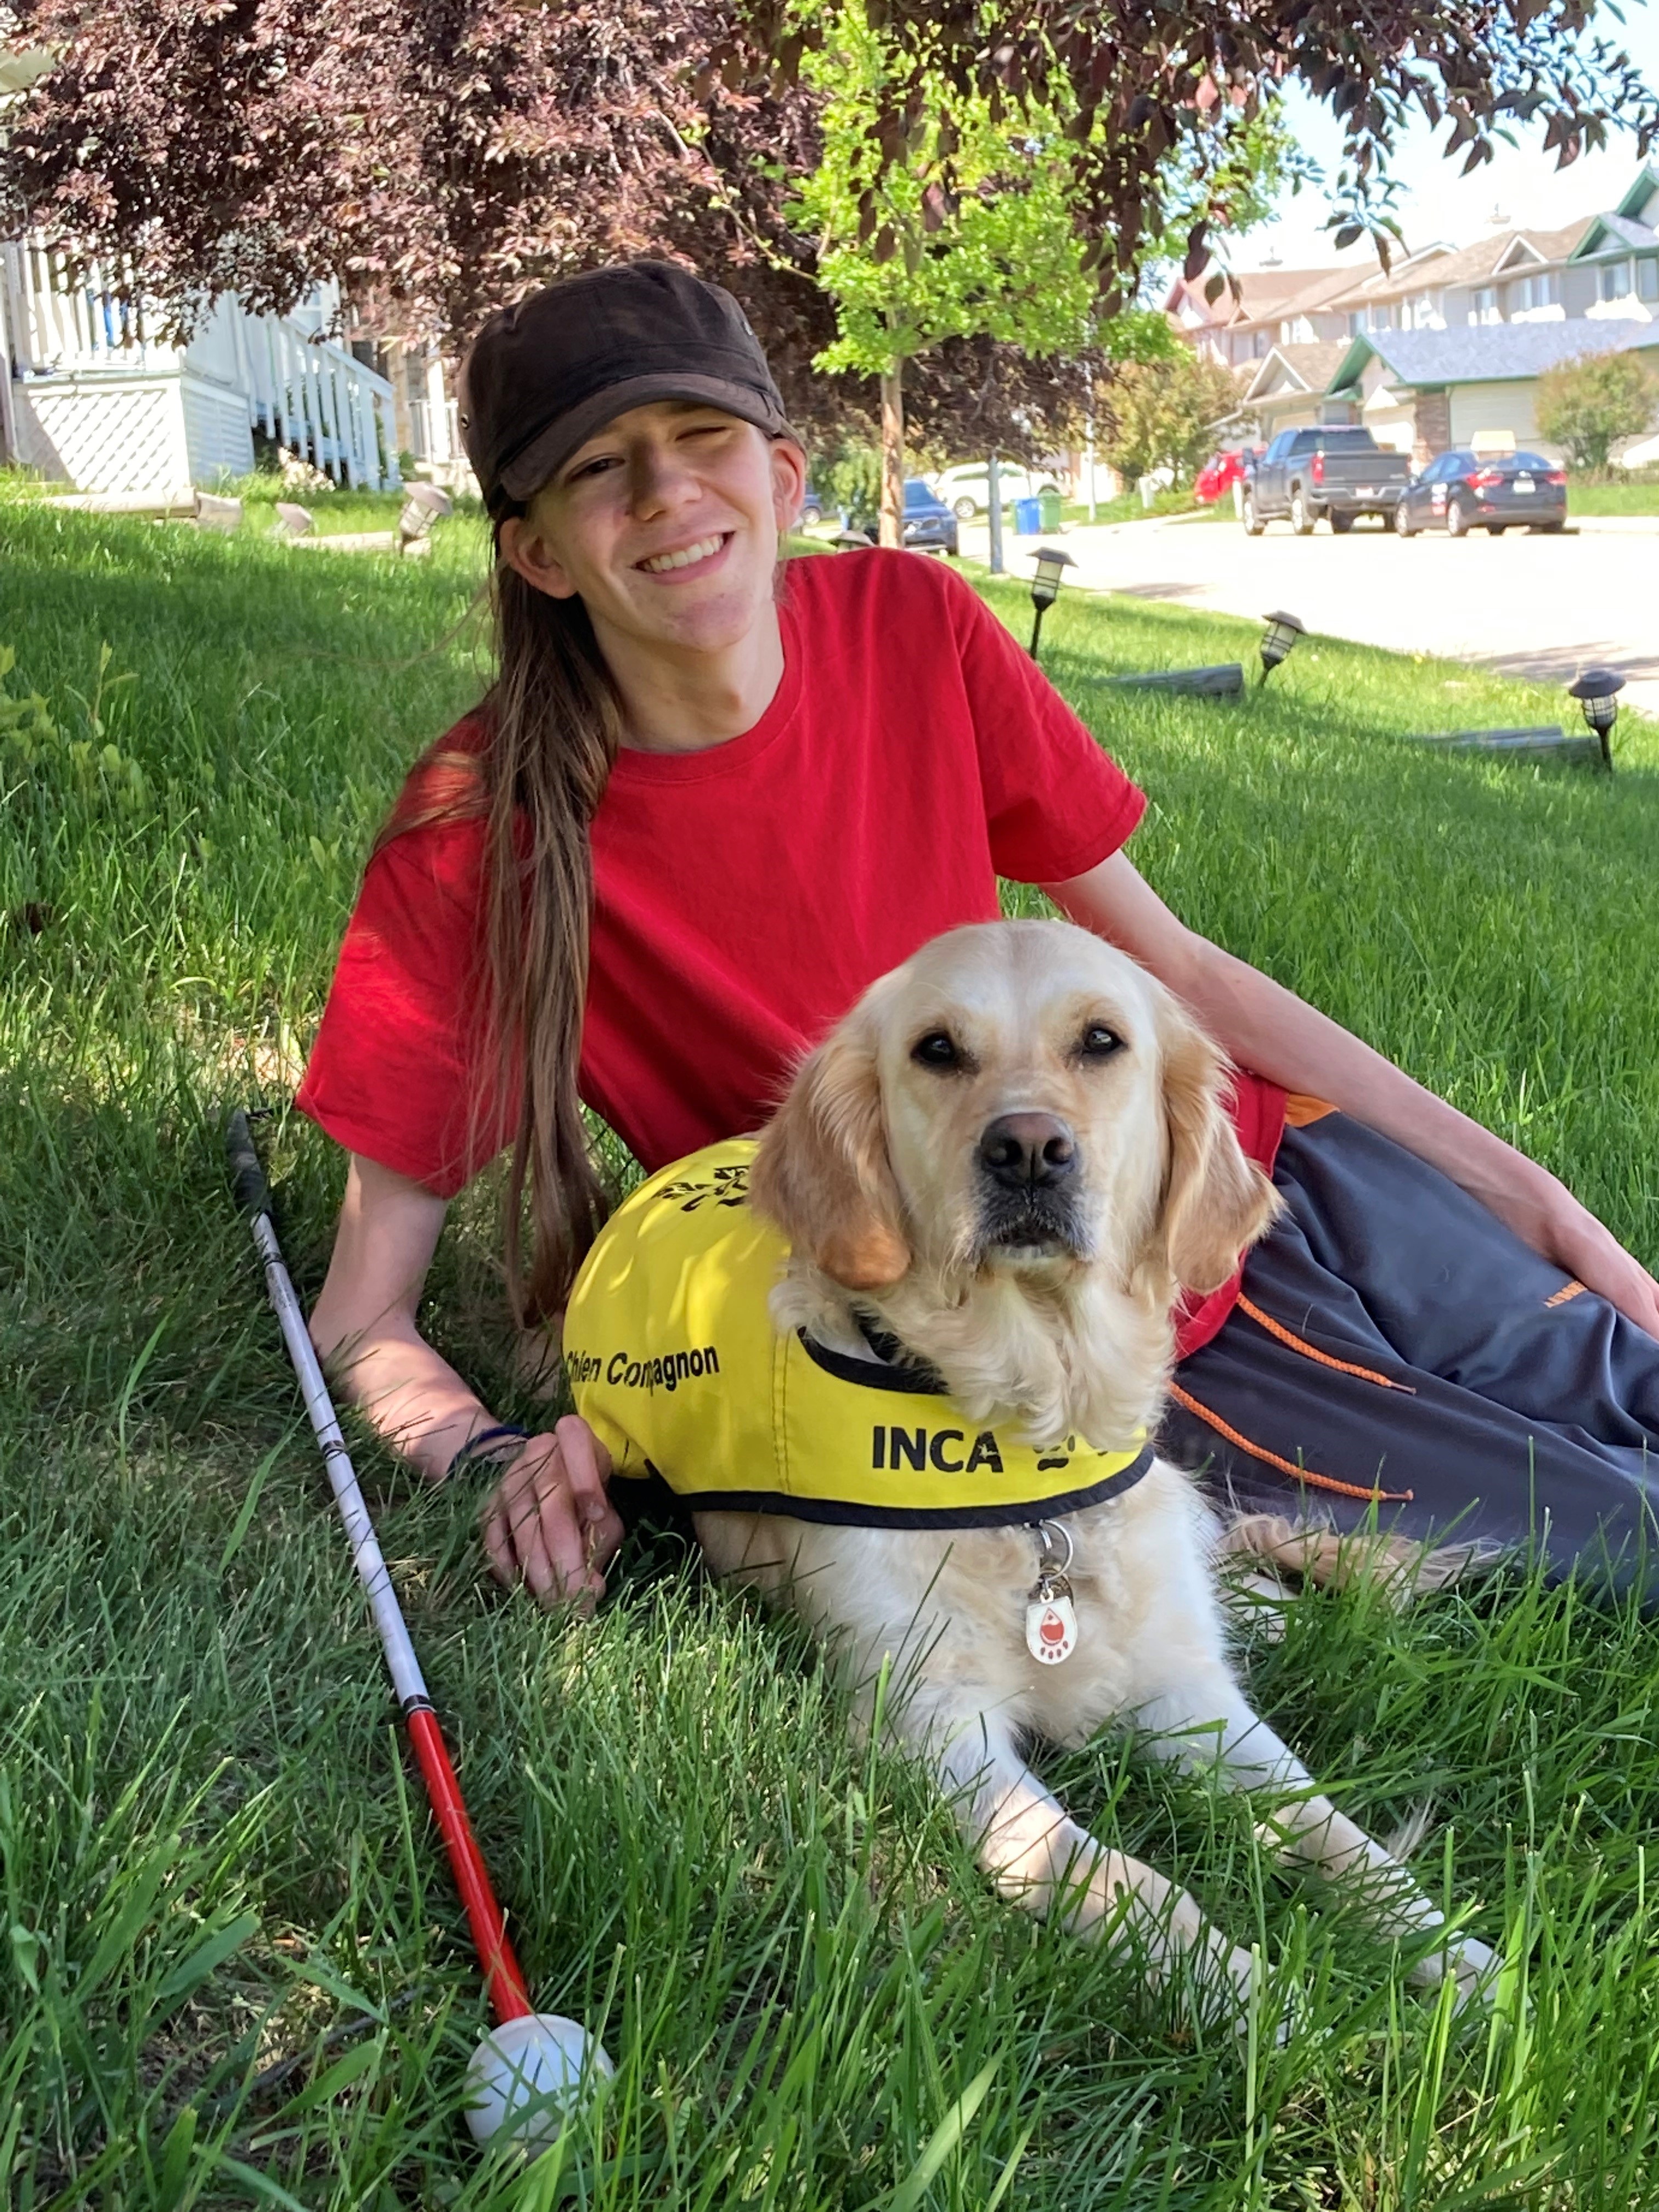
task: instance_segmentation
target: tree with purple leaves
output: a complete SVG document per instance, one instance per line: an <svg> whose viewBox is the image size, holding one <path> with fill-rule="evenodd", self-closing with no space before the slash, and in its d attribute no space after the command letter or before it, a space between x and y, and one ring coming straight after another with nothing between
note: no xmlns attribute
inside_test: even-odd
<svg viewBox="0 0 1659 2212"><path fill-rule="evenodd" d="M814 377L809 365L838 337L834 306L817 283L817 240L796 226L791 204L823 161L822 99L801 64L828 14L792 0L11 0L13 36L57 58L9 115L4 183L15 222L30 222L189 323L213 292L233 289L252 307L283 307L327 278L377 326L465 341L487 307L582 267L647 252L684 260L743 300L798 420L814 429L875 414L876 386L857 376ZM1358 16L1345 0L1118 0L1109 9L1055 0L869 0L868 20L898 58L869 111L873 161L859 167L870 209L925 138L928 99L988 101L994 115L1060 114L1078 150L1074 218L1107 314L1132 301L1143 261L1176 245L1199 267L1238 197L1215 117L1270 115L1278 87L1300 79L1344 118L1347 161L1334 185L1340 237L1390 222L1387 155L1413 111L1450 125L1450 150L1478 164L1506 129L1530 125L1562 162L1605 142L1616 118L1646 148L1659 128L1659 106L1617 46L1596 34L1594 0L1391 0ZM948 337L912 365L906 407L919 441L1022 447L1078 410L1079 371L983 333ZM954 190L948 153L933 185L943 200Z"/></svg>

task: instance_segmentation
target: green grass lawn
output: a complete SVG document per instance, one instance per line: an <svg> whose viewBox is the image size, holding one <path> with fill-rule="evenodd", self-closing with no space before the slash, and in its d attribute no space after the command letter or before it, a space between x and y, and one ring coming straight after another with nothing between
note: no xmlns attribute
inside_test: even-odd
<svg viewBox="0 0 1659 2212"><path fill-rule="evenodd" d="M1659 515L1659 477L1651 480L1618 483L1588 484L1570 477L1568 488L1569 514L1595 515Z"/></svg>
<svg viewBox="0 0 1659 2212"><path fill-rule="evenodd" d="M799 1634L712 1589L670 1539L629 1553L595 1622L551 1621L489 1582L472 1529L479 1485L420 1493L371 1445L359 1462L532 1984L544 2008L584 2017L618 2063L616 2089L556 2175L479 2161L459 2122L460 2071L483 2021L471 1958L221 1157L226 1102L264 1102L289 1259L304 1294L320 1281L343 1164L319 1133L285 1114L368 842L408 761L480 688L477 525L459 518L419 564L302 556L264 538L0 507L0 642L17 649L9 695L42 694L58 734L0 736L0 2194L17 2207L601 2205L1056 2212L1651 2205L1659 2142L1659 1941L1648 1854L1659 1812L1659 1643L1632 1614L1519 1580L1392 1614L1362 1590L1313 1596L1249 1657L1254 1696L1358 1817L1382 1832L1426 1797L1436 1823L1419 1866L1512 1961L1497 2016L1460 2025L1401 1984L1354 1913L1314 1902L1262 1862L1247 1809L1110 1742L1048 1769L1097 1830L1178 1875L1303 1990L1298 2027L1282 2051L1204 2033L1142 1992L1137 1972L999 1904L909 1769L848 1743L841 1696ZM1317 639L1239 702L1183 702L1091 689L1106 672L1251 655L1257 626L1070 592L1045 627L1048 665L1154 801L1134 857L1187 920L1303 992L1568 1178L1650 1264L1659 1261L1659 966L1652 936L1659 731L1626 718L1615 775L1425 756L1394 740L1411 730L1556 718L1557 694ZM487 1190L456 1209L426 1322L506 1419L514 1414ZM1012 582L993 601L1023 635L1030 602Z"/></svg>
<svg viewBox="0 0 1659 2212"><path fill-rule="evenodd" d="M1194 512L1200 507L1189 489L1158 491L1149 509L1137 491L1132 489L1115 498L1097 500L1095 520L1102 524L1145 520L1149 515L1156 517ZM1086 500L1066 501L1062 507L1062 519L1066 525L1088 524L1090 518ZM1231 492L1224 499L1202 510L1212 517L1219 512L1232 516Z"/></svg>

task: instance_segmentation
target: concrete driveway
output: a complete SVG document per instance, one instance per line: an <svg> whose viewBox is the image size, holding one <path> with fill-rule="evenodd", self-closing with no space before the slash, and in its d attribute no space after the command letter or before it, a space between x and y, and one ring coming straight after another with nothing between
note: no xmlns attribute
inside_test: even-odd
<svg viewBox="0 0 1659 2212"><path fill-rule="evenodd" d="M1566 684L1586 665L1607 665L1627 677L1622 702L1659 716L1659 518L1587 518L1576 532L1553 538L1512 532L1496 540L1480 531L1458 542L1435 532L1405 541L1364 522L1340 539L1323 526L1304 539L1277 523L1253 540L1231 516L1220 520L1176 519L1066 530L1060 541L1079 563L1067 582L1254 617L1283 607L1313 630L1374 645L1472 661L1503 672ZM1005 562L1012 575L1028 576L1033 541L1005 536ZM963 552L985 558L987 534L982 525L963 528Z"/></svg>

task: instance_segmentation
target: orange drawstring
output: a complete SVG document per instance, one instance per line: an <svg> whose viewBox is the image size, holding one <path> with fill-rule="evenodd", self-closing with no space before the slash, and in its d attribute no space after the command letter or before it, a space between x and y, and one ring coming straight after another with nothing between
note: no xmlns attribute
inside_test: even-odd
<svg viewBox="0 0 1659 2212"><path fill-rule="evenodd" d="M1267 1331L1294 1351L1328 1368L1370 1381L1380 1387L1416 1395L1413 1387L1360 1365L1344 1362L1312 1346L1259 1308L1241 1292L1236 1301L1241 1309Z"/></svg>
<svg viewBox="0 0 1659 2212"><path fill-rule="evenodd" d="M1301 1467L1250 1441L1172 1382L1170 1393L1180 1403L1230 1442L1251 1455L1282 1471L1304 1484L1365 1502L1413 1502L1413 1492L1391 1492L1375 1486L1364 1488Z"/></svg>

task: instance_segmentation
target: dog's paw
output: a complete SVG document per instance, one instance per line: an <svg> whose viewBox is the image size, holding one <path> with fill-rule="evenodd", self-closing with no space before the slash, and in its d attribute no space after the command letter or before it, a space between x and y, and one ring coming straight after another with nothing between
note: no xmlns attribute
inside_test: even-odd
<svg viewBox="0 0 1659 2212"><path fill-rule="evenodd" d="M1474 2003L1490 2008L1494 2000L1502 1960L1500 1954L1480 1939L1467 1935L1456 1936L1427 1954L1410 1971L1407 1979L1419 1987L1437 1988L1449 1977L1456 1983L1454 2009L1462 2012Z"/></svg>

